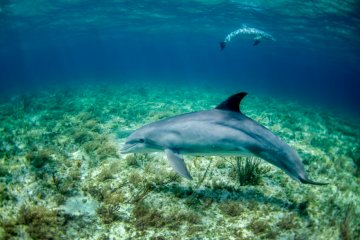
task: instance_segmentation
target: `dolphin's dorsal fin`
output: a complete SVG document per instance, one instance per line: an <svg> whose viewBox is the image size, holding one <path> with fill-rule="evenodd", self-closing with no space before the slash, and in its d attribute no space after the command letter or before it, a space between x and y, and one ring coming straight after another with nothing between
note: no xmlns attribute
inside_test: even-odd
<svg viewBox="0 0 360 240"><path fill-rule="evenodd" d="M240 113L240 103L242 100L247 94L246 92L241 92L231 96L227 99L218 105L215 109L231 111Z"/></svg>
<svg viewBox="0 0 360 240"><path fill-rule="evenodd" d="M192 180L192 178L189 172L183 159L177 153L170 149L165 149L165 152L168 159L171 165L176 172L180 175L184 177L189 180Z"/></svg>

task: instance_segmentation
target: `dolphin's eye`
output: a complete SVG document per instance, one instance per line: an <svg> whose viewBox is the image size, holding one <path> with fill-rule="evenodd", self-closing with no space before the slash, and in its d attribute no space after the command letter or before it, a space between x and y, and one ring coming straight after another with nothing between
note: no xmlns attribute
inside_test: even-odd
<svg viewBox="0 0 360 240"><path fill-rule="evenodd" d="M142 139L139 139L140 144L141 143L144 143L145 141L145 140L141 138Z"/></svg>

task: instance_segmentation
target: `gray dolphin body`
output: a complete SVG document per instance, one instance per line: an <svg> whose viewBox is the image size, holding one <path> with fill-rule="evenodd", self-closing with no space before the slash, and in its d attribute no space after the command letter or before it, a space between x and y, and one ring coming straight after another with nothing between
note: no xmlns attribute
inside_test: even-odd
<svg viewBox="0 0 360 240"><path fill-rule="evenodd" d="M276 41L276 39L270 34L258 29L249 27L244 24L243 23L242 27L228 34L222 42L220 42L220 50L224 50L226 46L234 37L239 36L243 36L253 38L253 46L260 44L260 42L264 39L270 40L272 41Z"/></svg>
<svg viewBox="0 0 360 240"><path fill-rule="evenodd" d="M171 165L178 174L188 179L192 179L183 159L180 155L210 155L214 156L218 155L243 156L256 156L263 159L285 171L291 177L303 183L310 184L323 185L309 179L304 171L304 167L298 154L290 146L285 143L268 129L241 113L239 107L241 101L246 94L242 92L234 95L230 97L215 108L211 110L194 112L180 115L162 120L143 126L131 134L127 139L121 151L123 153L140 153L159 152L164 151Z"/></svg>

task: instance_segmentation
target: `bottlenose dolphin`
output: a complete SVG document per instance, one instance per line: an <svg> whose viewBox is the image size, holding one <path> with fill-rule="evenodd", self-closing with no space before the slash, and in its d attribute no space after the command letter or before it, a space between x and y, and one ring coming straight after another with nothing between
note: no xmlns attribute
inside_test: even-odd
<svg viewBox="0 0 360 240"><path fill-rule="evenodd" d="M305 184L310 184L323 185L323 183L318 183L309 179L304 171L304 167L298 154L290 146L285 143L268 129L241 113L240 108L240 103L247 93L243 92L231 96L212 110L193 112L180 115L161 120L144 126L132 133L127 139L121 151L123 153L140 153L159 152L164 151L171 165L177 173L186 178L191 180L192 178L180 154L201 156L202 155L226 155L235 156L240 155L255 156L259 157L280 168L293 178Z"/></svg>
<svg viewBox="0 0 360 240"><path fill-rule="evenodd" d="M262 39L266 39L274 41L276 41L276 39L271 35L261 30L255 28L251 28L243 24L242 27L230 33L225 37L224 41L220 42L220 49L222 50L225 48L226 44L232 40L232 38L238 35L241 35L250 37L254 40L253 45L254 46L258 45L261 41Z"/></svg>

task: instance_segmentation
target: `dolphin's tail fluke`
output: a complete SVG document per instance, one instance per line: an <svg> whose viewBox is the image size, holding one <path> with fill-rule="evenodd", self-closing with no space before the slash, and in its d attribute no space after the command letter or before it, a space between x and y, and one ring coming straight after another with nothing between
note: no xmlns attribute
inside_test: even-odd
<svg viewBox="0 0 360 240"><path fill-rule="evenodd" d="M223 41L219 43L220 45L220 49L223 50L224 50L225 46L226 46L226 42Z"/></svg>
<svg viewBox="0 0 360 240"><path fill-rule="evenodd" d="M329 183L322 183L313 181L306 177L301 177L300 176L299 181L304 184L319 185L326 185Z"/></svg>

